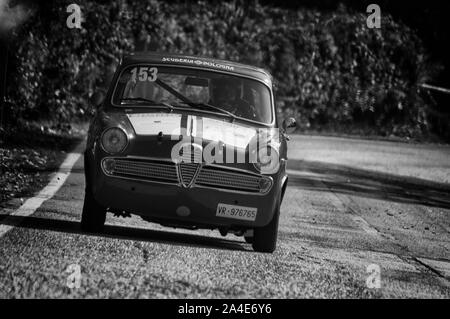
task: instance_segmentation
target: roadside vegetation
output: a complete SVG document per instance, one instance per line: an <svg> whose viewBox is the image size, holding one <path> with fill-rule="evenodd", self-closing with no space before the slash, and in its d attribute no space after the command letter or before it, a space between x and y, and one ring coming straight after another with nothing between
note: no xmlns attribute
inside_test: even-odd
<svg viewBox="0 0 450 319"><path fill-rule="evenodd" d="M262 5L258 1L206 2L166 2L156 0L142 1L101 1L79 0L83 18L82 29L69 29L66 25L66 8L72 1L44 1L21 28L17 29L10 45L9 79L5 115L6 121L13 122L18 119L41 118L69 122L75 117L88 118L88 97L99 87L107 85L109 75L123 53L138 50L152 50L190 54L235 60L267 68L275 78L278 102L281 112L297 117L303 131L316 130L367 132L377 135L422 138L433 134L448 140L448 123L436 109L436 103L427 91L422 90L419 85L432 80L439 72L441 66L432 62L423 42L411 28L393 19L387 12L382 15L382 29L369 29L366 24L367 14L348 9L341 4L336 11L323 11L307 8L291 9Z"/></svg>

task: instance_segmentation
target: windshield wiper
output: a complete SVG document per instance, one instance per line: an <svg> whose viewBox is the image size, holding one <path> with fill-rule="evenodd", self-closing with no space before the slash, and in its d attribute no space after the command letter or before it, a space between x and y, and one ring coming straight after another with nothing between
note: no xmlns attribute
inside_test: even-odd
<svg viewBox="0 0 450 319"><path fill-rule="evenodd" d="M190 106L194 108L201 109L206 109L218 111L231 117L233 121L236 119L236 115L235 115L232 113L219 107L206 103L187 102L183 102L184 104L188 104Z"/></svg>
<svg viewBox="0 0 450 319"><path fill-rule="evenodd" d="M134 98L124 98L120 100L121 103L125 101L136 102L144 102L151 105L152 106L163 106L167 107L170 111L173 111L173 106L165 102L159 102L149 99L141 97L138 97Z"/></svg>

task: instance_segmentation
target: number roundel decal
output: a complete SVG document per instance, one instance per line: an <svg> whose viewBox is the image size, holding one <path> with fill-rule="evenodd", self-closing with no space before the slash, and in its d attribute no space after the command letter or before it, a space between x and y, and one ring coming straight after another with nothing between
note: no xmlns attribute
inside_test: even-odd
<svg viewBox="0 0 450 319"><path fill-rule="evenodd" d="M157 80L158 69L155 67L140 67L138 68L133 68L131 71L132 77L132 81L135 82L138 80L141 82L146 81L153 82Z"/></svg>

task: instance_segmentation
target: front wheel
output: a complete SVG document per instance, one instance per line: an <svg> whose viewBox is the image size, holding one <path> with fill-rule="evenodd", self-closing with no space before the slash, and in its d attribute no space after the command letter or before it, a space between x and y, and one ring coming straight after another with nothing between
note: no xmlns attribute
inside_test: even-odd
<svg viewBox="0 0 450 319"><path fill-rule="evenodd" d="M276 248L280 210L280 203L278 200L273 217L269 224L263 227L254 228L254 233L252 245L253 249L257 252L261 252L272 253Z"/></svg>
<svg viewBox="0 0 450 319"><path fill-rule="evenodd" d="M107 212L106 208L102 206L97 202L93 196L91 191L87 188L85 192L85 195L83 208L81 222L81 229L86 232L102 232L106 218L106 212Z"/></svg>

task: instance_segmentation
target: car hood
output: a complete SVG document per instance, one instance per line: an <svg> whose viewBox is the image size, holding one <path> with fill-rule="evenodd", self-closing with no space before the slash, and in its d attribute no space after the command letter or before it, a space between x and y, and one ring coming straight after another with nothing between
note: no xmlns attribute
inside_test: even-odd
<svg viewBox="0 0 450 319"><path fill-rule="evenodd" d="M206 141L221 142L227 145L239 148L246 148L250 142L258 134L258 128L240 123L232 122L226 118L217 118L200 114L184 113L179 113L173 112L169 113L153 112L134 112L126 114L137 136L156 136L160 135L173 137L174 140L178 140L180 136L188 136Z"/></svg>

